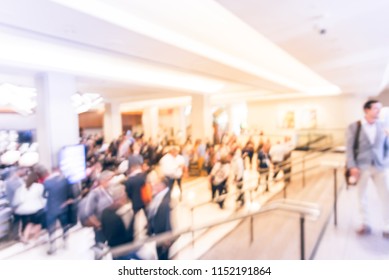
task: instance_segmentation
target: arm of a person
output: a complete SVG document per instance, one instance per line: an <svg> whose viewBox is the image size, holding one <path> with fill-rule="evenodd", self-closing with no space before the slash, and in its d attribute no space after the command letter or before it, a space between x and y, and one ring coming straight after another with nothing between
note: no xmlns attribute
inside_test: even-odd
<svg viewBox="0 0 389 280"><path fill-rule="evenodd" d="M354 157L354 152L353 148L355 139L356 129L357 128L352 125L350 125L347 130L346 133L346 158L347 168L349 168L356 167L356 163Z"/></svg>
<svg viewBox="0 0 389 280"><path fill-rule="evenodd" d="M93 227L97 229L100 229L101 228L101 224L97 217L94 215L89 216L86 220L85 224L86 224Z"/></svg>

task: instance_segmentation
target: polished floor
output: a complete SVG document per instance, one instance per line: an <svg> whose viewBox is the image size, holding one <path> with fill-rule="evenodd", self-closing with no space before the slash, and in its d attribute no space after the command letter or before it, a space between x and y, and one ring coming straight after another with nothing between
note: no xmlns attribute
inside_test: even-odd
<svg viewBox="0 0 389 280"><path fill-rule="evenodd" d="M287 194L288 199L317 203L321 210L320 218L316 221L306 220L305 225L305 246L304 255L305 259L389 259L389 240L383 238L380 229L382 225L379 201L372 185L370 189L373 219L373 232L370 236L362 237L357 236L354 231L357 225L356 189L351 188L346 190L342 184L342 174L338 171L337 178L340 191L338 199L338 222L336 228L333 222L334 180L333 169L324 163L329 160L340 164L344 162L342 154L328 154L307 163L305 167L317 166L305 174L305 187L301 174L293 175ZM171 249L171 259L268 259L281 260L300 259L301 255L299 218L296 214L280 211L274 211L268 214L259 216L254 219L253 236L250 235L250 221L237 221L183 235L177 240ZM186 181L183 188L183 199L179 202L179 191L176 186L173 190L173 225L176 230L182 230L191 226L198 227L257 210L270 201L283 198L283 182L270 184L270 192L264 192L263 186L256 191L246 193L246 205L238 209L235 194L227 198L224 209L220 209L216 203L207 203L211 196L209 185L206 176ZM0 259L93 259L94 254L91 248L93 244L93 233L89 228L74 227L66 248L62 248L62 240L57 240L58 250L54 255L46 255L47 246L45 234L39 241L26 245L17 243L0 250ZM245 188L250 188L258 182L258 175L256 171L247 169L245 176ZM139 217L139 228L143 227L144 217ZM298 172L301 167L296 165L292 172ZM317 240L321 237L321 241L318 246ZM140 231L140 236L145 235ZM296 158L301 156L296 154Z"/></svg>

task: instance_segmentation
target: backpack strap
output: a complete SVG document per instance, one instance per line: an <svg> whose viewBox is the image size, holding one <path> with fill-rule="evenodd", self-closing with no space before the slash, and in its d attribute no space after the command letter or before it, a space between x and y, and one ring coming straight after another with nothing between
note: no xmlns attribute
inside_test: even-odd
<svg viewBox="0 0 389 280"><path fill-rule="evenodd" d="M357 127L356 134L354 139L353 150L354 160L356 161L359 150L359 138L361 129L361 125L362 125L360 120L358 121L357 122Z"/></svg>

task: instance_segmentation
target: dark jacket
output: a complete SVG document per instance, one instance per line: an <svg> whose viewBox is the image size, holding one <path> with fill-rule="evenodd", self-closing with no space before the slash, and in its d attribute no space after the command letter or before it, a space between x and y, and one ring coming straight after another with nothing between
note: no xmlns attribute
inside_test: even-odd
<svg viewBox="0 0 389 280"><path fill-rule="evenodd" d="M43 184L44 186L44 195L47 199L46 209L48 214L54 216L59 214L67 210L67 208L61 208L61 205L69 199L73 197L72 186L64 176L58 174L50 177L45 180Z"/></svg>
<svg viewBox="0 0 389 280"><path fill-rule="evenodd" d="M129 197L132 202L134 212L136 212L142 208L146 207L145 206L141 198L141 188L145 185L146 177L146 173L142 172L128 178L128 179L125 183L127 196Z"/></svg>
<svg viewBox="0 0 389 280"><path fill-rule="evenodd" d="M149 235L158 234L170 231L172 230L170 218L170 211L171 213L170 204L170 192L167 192L161 202L154 216L149 218L148 223L149 227L148 228L148 233Z"/></svg>

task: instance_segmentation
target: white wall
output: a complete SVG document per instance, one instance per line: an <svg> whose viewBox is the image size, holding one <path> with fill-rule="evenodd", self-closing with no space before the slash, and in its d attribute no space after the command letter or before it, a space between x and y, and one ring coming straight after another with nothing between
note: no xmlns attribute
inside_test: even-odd
<svg viewBox="0 0 389 280"><path fill-rule="evenodd" d="M280 122L283 112L290 110L295 112L297 117L301 111L308 109L315 109L317 114L317 129L343 129L351 122L363 116L363 104L366 100L365 98L348 96L340 96L338 97L322 97L284 100L252 102L248 103L248 124L249 128L262 130L266 133L278 132L286 129L281 129ZM296 124L298 127L298 121L296 118Z"/></svg>
<svg viewBox="0 0 389 280"><path fill-rule="evenodd" d="M6 113L2 113L1 115L0 113L0 130L4 129L5 130L27 130L36 129L37 125L36 115L24 116L17 114Z"/></svg>
<svg viewBox="0 0 389 280"><path fill-rule="evenodd" d="M281 100L254 102L248 103L248 124L250 135L256 135L261 131L273 142L283 139L282 135L288 135L294 137L299 129L299 117L303 116L303 112L312 109L316 110L316 118L317 124L315 130L331 133L334 143L338 144L344 142L345 128L352 122L363 117L363 105L367 97L341 96L334 96L330 97L318 97L299 99ZM290 129L282 128L282 116L287 111L291 111L295 112L295 129ZM309 129L301 129L304 133ZM247 136L241 141L246 141ZM270 135L279 135L268 137Z"/></svg>

